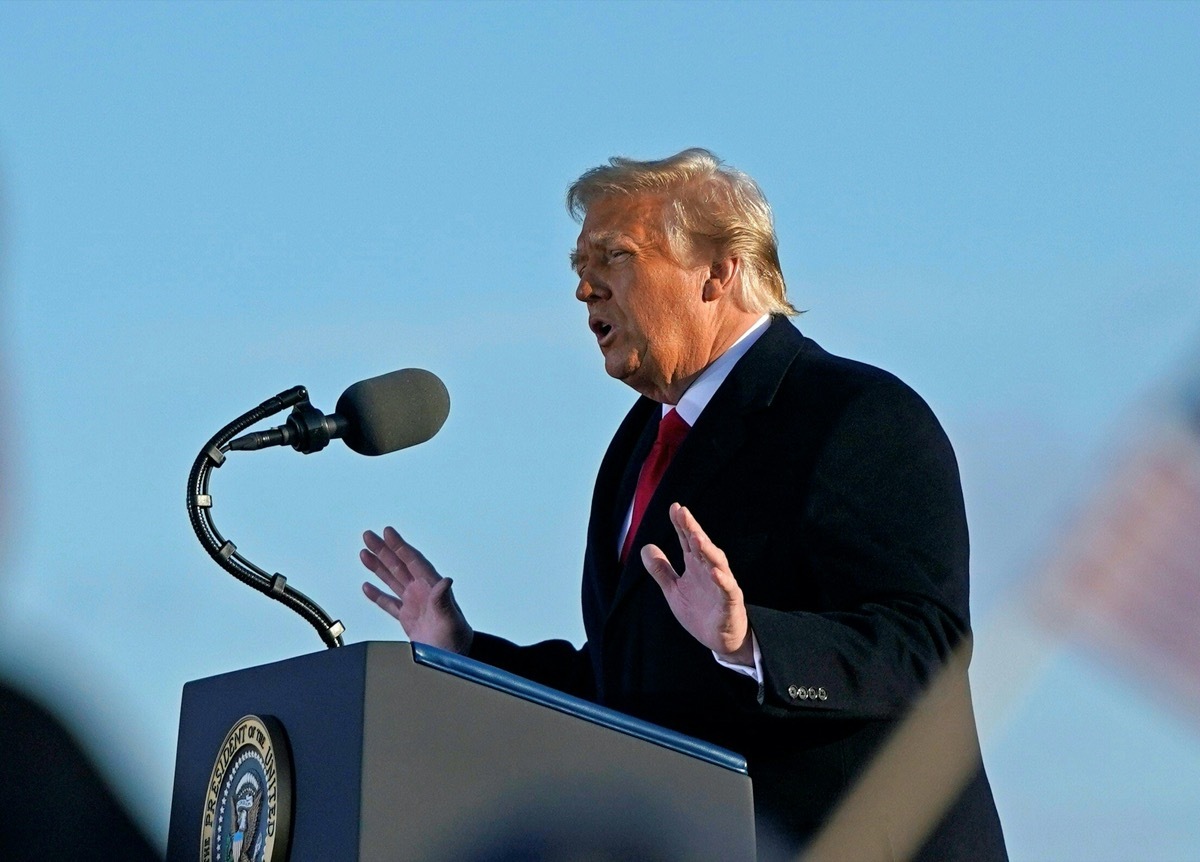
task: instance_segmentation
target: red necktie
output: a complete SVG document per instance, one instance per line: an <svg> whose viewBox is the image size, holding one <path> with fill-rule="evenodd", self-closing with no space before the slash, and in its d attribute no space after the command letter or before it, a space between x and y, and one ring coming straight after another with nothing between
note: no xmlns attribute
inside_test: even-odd
<svg viewBox="0 0 1200 862"><path fill-rule="evenodd" d="M688 423L679 416L675 409L671 409L660 421L655 441L641 469L635 493L630 524L620 555L620 561L624 563L630 551L641 520L652 497L670 462L690 429Z"/></svg>

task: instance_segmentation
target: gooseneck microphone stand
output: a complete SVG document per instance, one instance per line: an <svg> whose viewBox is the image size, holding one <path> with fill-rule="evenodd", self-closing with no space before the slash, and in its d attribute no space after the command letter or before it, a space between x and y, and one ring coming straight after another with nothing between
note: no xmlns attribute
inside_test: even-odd
<svg viewBox="0 0 1200 862"><path fill-rule="evenodd" d="M188 479L187 506L190 522L197 537L213 560L239 580L297 613L316 629L324 643L330 648L342 646L344 627L341 622L332 620L322 608L305 595L287 584L287 579L280 573L269 574L238 553L234 543L224 538L214 524L211 512L213 501L208 489L212 470L223 465L232 439L247 428L289 407L295 407L295 414L303 421L312 415L321 416L309 403L308 392L303 386L297 386L273 397L229 423L210 439L194 462ZM321 448L330 440L327 434L323 440L311 450Z"/></svg>

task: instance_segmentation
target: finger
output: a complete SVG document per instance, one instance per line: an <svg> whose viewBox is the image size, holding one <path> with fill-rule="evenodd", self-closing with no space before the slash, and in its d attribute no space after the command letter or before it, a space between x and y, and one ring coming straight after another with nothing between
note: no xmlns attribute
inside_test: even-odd
<svg viewBox="0 0 1200 862"><path fill-rule="evenodd" d="M727 569L728 563L724 552L711 541L688 508L680 506L679 519L688 537L689 544L693 552L702 558L713 567Z"/></svg>
<svg viewBox="0 0 1200 862"><path fill-rule="evenodd" d="M360 558L376 575L385 580L392 589L399 594L413 579L406 565L387 540L394 537L393 544L399 537L395 530L389 527L384 530L384 539L372 531L365 531L362 538L368 549L384 568L380 569L370 564L360 551ZM398 544L403 545L402 540Z"/></svg>
<svg viewBox="0 0 1200 862"><path fill-rule="evenodd" d="M377 534L373 531L368 530L363 533L363 541L368 550L377 553L379 549L384 546L384 540Z"/></svg>
<svg viewBox="0 0 1200 862"><path fill-rule="evenodd" d="M389 525L385 529L383 535L384 540L393 550L397 550L407 544L395 528Z"/></svg>
<svg viewBox="0 0 1200 862"><path fill-rule="evenodd" d="M451 591L453 580L449 577L440 579L438 583L433 586L429 594L429 599L432 605L444 611L451 611L454 607L454 600Z"/></svg>
<svg viewBox="0 0 1200 862"><path fill-rule="evenodd" d="M640 555L643 565L666 595L676 589L679 576L664 553L657 545L649 544L642 547Z"/></svg>
<svg viewBox="0 0 1200 862"><path fill-rule="evenodd" d="M363 582L362 589L364 594L367 598L394 618L399 622L403 601L380 590L372 584Z"/></svg>
<svg viewBox="0 0 1200 862"><path fill-rule="evenodd" d="M360 559L363 563L368 568L398 595L402 595L413 579L405 566L388 547L382 546L375 555L366 550L360 551Z"/></svg>
<svg viewBox="0 0 1200 862"><path fill-rule="evenodd" d="M384 529L383 536L383 542L404 564L413 570L413 575L417 574L416 567L423 566L433 569L422 553L417 548L406 541L393 526L389 526Z"/></svg>
<svg viewBox="0 0 1200 862"><path fill-rule="evenodd" d="M693 546L693 550L699 551L698 545L709 541L706 534L688 508L683 506L679 506L678 515L679 527L687 533Z"/></svg>
<svg viewBox="0 0 1200 862"><path fill-rule="evenodd" d="M382 537L372 531L365 532L363 537L368 549L382 557L385 552L390 552L397 560L406 565L419 560L428 563L416 548L406 542L393 527L389 526L384 529Z"/></svg>
<svg viewBox="0 0 1200 862"><path fill-rule="evenodd" d="M409 575L415 578L419 577L432 586L442 578L420 550L404 540L394 528L389 526L384 530L384 540L385 544L405 566Z"/></svg>
<svg viewBox="0 0 1200 862"><path fill-rule="evenodd" d="M359 553L359 558L361 562L366 568L374 573L377 573L377 567L382 567L382 563L378 559L374 553L367 549L362 549Z"/></svg>
<svg viewBox="0 0 1200 862"><path fill-rule="evenodd" d="M691 552L690 541L683 517L684 508L679 503L672 503L669 510L669 519L677 535L682 550L686 554Z"/></svg>
<svg viewBox="0 0 1200 862"><path fill-rule="evenodd" d="M369 570L378 577L389 579L392 577L391 572L385 564L377 555L366 549L361 549L359 555L360 562Z"/></svg>

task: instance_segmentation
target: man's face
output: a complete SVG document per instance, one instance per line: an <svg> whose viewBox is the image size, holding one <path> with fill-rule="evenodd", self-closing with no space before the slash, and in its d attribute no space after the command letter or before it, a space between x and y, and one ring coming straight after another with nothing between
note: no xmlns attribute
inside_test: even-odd
<svg viewBox="0 0 1200 862"><path fill-rule="evenodd" d="M703 288L710 275L710 264L699 259L677 260L663 227L664 199L652 196L615 196L594 201L589 207L571 260L579 278L576 297L588 305L589 324L604 356L606 372L654 400L674 404L691 381L710 362L715 312L703 300Z"/></svg>

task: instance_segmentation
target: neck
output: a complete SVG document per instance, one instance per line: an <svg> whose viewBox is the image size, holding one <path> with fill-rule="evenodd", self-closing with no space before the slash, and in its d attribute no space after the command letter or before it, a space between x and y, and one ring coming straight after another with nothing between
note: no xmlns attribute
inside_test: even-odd
<svg viewBox="0 0 1200 862"><path fill-rule="evenodd" d="M687 390L704 371L723 354L756 323L761 316L759 312L749 312L733 309L722 318L714 329L707 351L702 354L703 364L687 375L671 381L664 391L655 393L643 392L642 394L662 403L677 404Z"/></svg>

